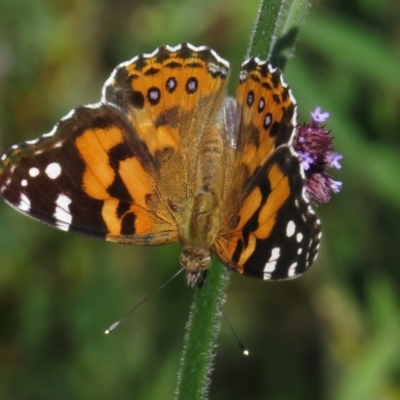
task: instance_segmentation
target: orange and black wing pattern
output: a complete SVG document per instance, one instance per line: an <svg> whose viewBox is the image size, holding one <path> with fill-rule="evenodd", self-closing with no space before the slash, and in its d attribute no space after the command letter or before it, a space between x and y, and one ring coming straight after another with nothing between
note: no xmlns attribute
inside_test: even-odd
<svg viewBox="0 0 400 400"><path fill-rule="evenodd" d="M69 231L114 241L143 244L177 241L176 226L167 205L159 195L152 171L156 167L146 148L126 117L118 108L110 104L99 103L93 106L83 106L76 109L61 120L51 132L37 139L14 146L3 156L0 172L0 188L2 197L11 205L22 213L62 230Z"/></svg>
<svg viewBox="0 0 400 400"><path fill-rule="evenodd" d="M288 279L303 273L314 261L319 247L320 231L319 221L311 208L304 191L305 178L300 161L292 146L293 136L297 125L296 104L289 88L283 81L280 71L271 67L267 62L262 62L256 58L252 58L243 63L236 95L236 114L233 138L236 152L231 183L225 194L223 220L220 232L214 246L214 251L224 264L237 272L260 279L271 280Z"/></svg>

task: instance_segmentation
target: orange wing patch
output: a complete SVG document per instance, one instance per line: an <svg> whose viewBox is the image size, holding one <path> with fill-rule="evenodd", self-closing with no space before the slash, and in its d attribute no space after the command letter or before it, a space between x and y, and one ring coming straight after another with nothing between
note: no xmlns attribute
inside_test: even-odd
<svg viewBox="0 0 400 400"><path fill-rule="evenodd" d="M108 151L114 146L122 142L123 138L123 134L121 130L115 127L111 127L104 129L100 128L94 129L88 129L81 134L75 141L76 147L87 166L83 179L83 185L85 190L88 195L96 199L101 200L107 199L110 195L105 191L112 183L115 178L115 173L109 162L109 158Z"/></svg>
<svg viewBox="0 0 400 400"><path fill-rule="evenodd" d="M158 195L156 185L152 177L137 157L133 156L122 159L115 165L115 160L110 159L110 154L116 146L121 145L128 147L124 132L118 127L113 126L106 128L88 129L75 139L76 147L86 166L83 177L83 187L87 195L97 200L103 200L101 214L109 232L108 236L109 240L121 241L121 236L127 236L123 241L138 240L146 235L155 235L166 230L164 225L174 226L175 222ZM119 193L118 197L112 194L113 189ZM176 234L173 240L177 240Z"/></svg>
<svg viewBox="0 0 400 400"><path fill-rule="evenodd" d="M245 199L239 211L239 219L237 224L229 234L222 234L216 241L216 250L217 254L225 258L224 262L229 264L229 260L234 260L236 269L241 273L243 270L243 266L254 251L257 241L267 239L271 234L276 224L276 217L278 212L289 198L291 192L289 177L283 173L277 164L274 164L266 168L266 172L260 174L259 181L262 185L257 185L253 188ZM264 185L269 182L269 188Z"/></svg>

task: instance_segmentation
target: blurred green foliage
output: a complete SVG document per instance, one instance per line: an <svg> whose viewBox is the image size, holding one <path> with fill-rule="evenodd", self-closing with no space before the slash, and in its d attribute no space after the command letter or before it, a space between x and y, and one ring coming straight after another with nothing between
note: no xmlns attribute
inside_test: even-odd
<svg viewBox="0 0 400 400"><path fill-rule="evenodd" d="M296 281L267 283L233 275L225 311L252 354L248 359L242 357L228 328L223 325L211 390L210 399L273 399L393 400L400 398L400 185L400 3L387 0L325 1L315 3L300 33L295 56L286 66L285 76L299 104L302 120L309 121L309 112L318 105L332 114L327 123L336 138L337 150L344 154L343 167L334 177L344 182L343 191L317 210L324 230L320 256L310 272ZM0 203L0 399L172 399L186 320L193 292L178 278L141 308L109 337L102 334L105 328L177 270L179 246L140 248L100 242L59 232L27 218ZM0 0L0 149L49 131L57 120L79 104L98 102L103 82L118 63L163 44L176 44L183 41L209 45L232 63L232 92L257 11L257 1L200 0L146 1L107 0L99 1Z"/></svg>

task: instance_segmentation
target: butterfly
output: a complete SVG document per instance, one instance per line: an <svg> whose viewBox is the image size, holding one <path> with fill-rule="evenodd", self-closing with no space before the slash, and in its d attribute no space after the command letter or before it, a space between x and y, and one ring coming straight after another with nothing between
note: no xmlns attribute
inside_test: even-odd
<svg viewBox="0 0 400 400"><path fill-rule="evenodd" d="M292 145L297 123L296 102L280 71L258 58L250 58L242 64L235 98L226 95L230 64L210 48L183 43L175 47L161 46L150 54L142 54L117 66L104 84L100 103L77 107L60 120L51 131L38 138L12 147L2 156L0 164L0 194L6 202L24 214L56 228L114 242L138 245L156 245L181 242L180 264L185 267L187 283L192 287L211 263L211 257L214 253L227 268L251 277L267 280L289 279L298 276L310 267L317 255L321 235L320 224L305 195L305 179L300 160Z"/></svg>

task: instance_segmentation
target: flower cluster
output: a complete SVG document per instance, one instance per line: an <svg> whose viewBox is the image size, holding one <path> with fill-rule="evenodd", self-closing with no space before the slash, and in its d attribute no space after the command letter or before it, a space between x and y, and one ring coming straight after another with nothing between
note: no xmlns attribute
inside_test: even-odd
<svg viewBox="0 0 400 400"><path fill-rule="evenodd" d="M294 139L294 148L300 157L306 178L306 193L311 200L321 202L328 202L332 193L338 193L341 189L342 183L334 180L325 172L327 168L332 168L341 169L339 162L343 157L341 154L334 152L333 143L333 138L323 124L329 116L328 112L322 113L319 106L311 114L312 118L312 122L308 124L304 124L298 127L297 133Z"/></svg>

